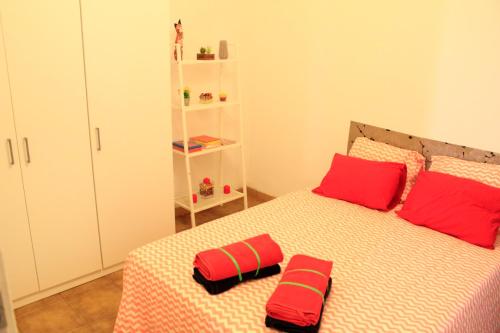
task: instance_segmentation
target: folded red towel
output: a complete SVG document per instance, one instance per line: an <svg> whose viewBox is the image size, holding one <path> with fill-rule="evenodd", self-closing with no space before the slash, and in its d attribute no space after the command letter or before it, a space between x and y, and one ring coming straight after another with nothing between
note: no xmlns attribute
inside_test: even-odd
<svg viewBox="0 0 500 333"><path fill-rule="evenodd" d="M327 261L303 255L295 255L291 259L287 267L282 276L281 281L269 300L266 306L267 315L273 318L295 324L299 326L305 326L316 325L320 318L326 292L333 264L331 261Z"/></svg>
<svg viewBox="0 0 500 333"><path fill-rule="evenodd" d="M216 281L236 276L249 272L254 271L277 264L283 260L283 254L278 244L272 240L269 234L263 234L258 236L225 246L221 248L206 250L197 254L193 264L207 280Z"/></svg>

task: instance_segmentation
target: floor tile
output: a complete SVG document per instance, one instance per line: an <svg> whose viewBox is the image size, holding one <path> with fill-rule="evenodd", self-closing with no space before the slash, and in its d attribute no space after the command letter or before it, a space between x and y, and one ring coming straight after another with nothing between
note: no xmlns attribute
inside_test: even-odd
<svg viewBox="0 0 500 333"><path fill-rule="evenodd" d="M69 307L63 299L55 297L49 302L43 300L39 302L41 306L40 308L17 316L17 325L21 333L28 333L69 332L86 324L69 308Z"/></svg>
<svg viewBox="0 0 500 333"><path fill-rule="evenodd" d="M107 280L107 284L103 283L83 292L64 296L65 300L73 311L76 313L88 323L94 323L104 318L116 316L121 297L121 288L112 283Z"/></svg>
<svg viewBox="0 0 500 333"><path fill-rule="evenodd" d="M15 313L16 317L21 317L29 314L35 312L43 311L46 307L52 303L57 303L63 301L63 300L59 294L57 294L43 299L39 301L26 305L15 310Z"/></svg>
<svg viewBox="0 0 500 333"><path fill-rule="evenodd" d="M113 283L121 289L123 288L123 270L119 270L109 274L104 277Z"/></svg>
<svg viewBox="0 0 500 333"><path fill-rule="evenodd" d="M86 292L92 291L97 289L101 289L106 287L113 283L110 280L105 277L101 277L78 286L62 292L59 295L63 297L65 300L70 299Z"/></svg>
<svg viewBox="0 0 500 333"><path fill-rule="evenodd" d="M74 329L67 333L94 333L94 328L89 324L85 325L78 328ZM107 332L110 333L113 331L111 330ZM20 332L23 333L25 332Z"/></svg>
<svg viewBox="0 0 500 333"><path fill-rule="evenodd" d="M116 316L111 316L113 317L106 317L98 321L91 325L92 331L92 333L109 333L113 332L115 321Z"/></svg>

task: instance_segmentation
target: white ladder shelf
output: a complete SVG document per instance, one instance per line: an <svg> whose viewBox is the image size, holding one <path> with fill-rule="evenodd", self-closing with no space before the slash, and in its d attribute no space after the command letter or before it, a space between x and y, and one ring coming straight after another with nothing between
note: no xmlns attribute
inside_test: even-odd
<svg viewBox="0 0 500 333"><path fill-rule="evenodd" d="M189 60L181 59L181 51L179 45L176 46L178 58L176 62L178 74L178 79L179 85L178 90L181 95L179 104L173 106L173 109L181 112L182 130L182 139L184 143L184 151L180 151L173 149L174 156L178 156L184 158L187 179L188 195L176 199L175 204L189 211L191 219L191 226L193 229L196 225L195 218L196 213L239 199L243 198L244 209L248 208L245 165L243 143L243 115L240 101L241 97L241 86L239 78L239 64L235 58L228 59L204 60ZM215 102L207 104L196 104L188 106L184 106L182 95L184 87L184 66L197 65L212 65L210 64L229 65L236 65L237 89L238 100L229 102ZM239 137L237 141L233 143L223 145L219 147L205 149L195 152L189 152L189 137L187 129L187 113L224 108L238 108L239 116ZM209 198L199 198L197 204L194 203L192 198L194 193L191 169L191 158L214 153L219 153L219 174L218 185L215 189L215 194ZM230 194L224 194L222 190L222 155L225 150L239 149L241 158L241 191L232 188ZM221 112L218 117L222 117ZM222 130L218 129L221 134Z"/></svg>

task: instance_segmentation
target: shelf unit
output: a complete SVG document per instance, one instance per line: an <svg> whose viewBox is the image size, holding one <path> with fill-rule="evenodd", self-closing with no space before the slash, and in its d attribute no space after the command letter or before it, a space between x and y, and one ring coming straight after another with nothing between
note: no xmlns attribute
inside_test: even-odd
<svg viewBox="0 0 500 333"><path fill-rule="evenodd" d="M224 59L204 60L196 60L192 59L194 60L185 60L177 61L179 64L179 62L185 65L189 65L206 64L219 64L234 63L237 61L234 59Z"/></svg>
<svg viewBox="0 0 500 333"><path fill-rule="evenodd" d="M232 107L239 106L239 102L212 102L214 103L204 104L196 104L184 107L184 112L189 112L207 110L219 108L227 108ZM176 110L180 110L182 108L178 105L173 105L172 107Z"/></svg>
<svg viewBox="0 0 500 333"><path fill-rule="evenodd" d="M189 211L191 219L191 225L193 229L196 225L195 214L208 209L236 200L243 198L244 209L248 208L245 165L243 143L243 118L240 100L235 100L224 102L215 102L207 104L196 104L185 106L183 102L182 93L185 85L184 78L184 66L207 66L214 65L225 66L227 65L236 66L237 90L238 99L241 99L241 86L239 78L239 70L236 58L224 60L220 59L210 60L182 60L180 58L175 62L178 73L178 90L181 95L178 104L172 106L173 110L181 112L182 132L182 140L186 143L190 140L187 129L187 114L193 112L199 112L209 110L220 110L227 108L238 109L239 115L239 138L234 142L227 143L221 146L212 148L207 148L200 151L192 152L188 152L188 145L184 144L184 151L173 149L174 156L183 157L187 179L188 195L182 197L176 198L175 204ZM197 204L193 203L192 196L194 194L191 167L191 158L209 154L219 154L219 173L218 184L215 185L213 197L207 198L199 198ZM241 158L241 190L231 189L231 193L225 195L222 190L223 182L222 183L223 175L222 161L224 151L239 149ZM219 137L222 137L222 115L219 111ZM179 45L176 45L178 55L182 55Z"/></svg>
<svg viewBox="0 0 500 333"><path fill-rule="evenodd" d="M231 149L237 148L241 148L241 144L237 142L233 143L224 145L217 147L205 149L199 151L188 153L181 151L173 149L174 153L174 154L182 156L194 157L201 156L217 152L219 152Z"/></svg>

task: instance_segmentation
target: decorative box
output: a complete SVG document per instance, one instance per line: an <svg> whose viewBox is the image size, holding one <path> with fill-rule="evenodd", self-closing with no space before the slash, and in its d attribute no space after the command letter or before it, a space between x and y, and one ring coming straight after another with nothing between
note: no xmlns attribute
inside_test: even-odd
<svg viewBox="0 0 500 333"><path fill-rule="evenodd" d="M201 196L206 198L214 195L214 186L210 179L208 177L204 179L202 183L199 184L199 192Z"/></svg>

